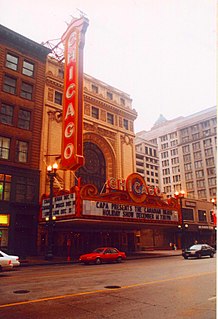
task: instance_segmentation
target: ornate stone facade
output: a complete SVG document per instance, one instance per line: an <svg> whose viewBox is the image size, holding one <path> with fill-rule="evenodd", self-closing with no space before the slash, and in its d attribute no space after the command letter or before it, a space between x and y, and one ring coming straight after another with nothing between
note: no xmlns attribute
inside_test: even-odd
<svg viewBox="0 0 218 319"><path fill-rule="evenodd" d="M84 112L83 135L84 143L94 143L102 152L105 158L106 166L106 179L111 177L120 178L125 178L135 171L135 152L133 142L134 136L134 121L137 117L137 113L132 107L132 101L129 95L98 80L88 75L84 74ZM59 62L53 58L48 58L47 62L46 77L45 100L43 123L42 145L41 158L41 194L48 192L48 183L46 175L46 166L59 160L61 152L62 123L61 119L63 86L63 63ZM75 172L65 171L58 170L59 180L62 180L61 187L69 190L75 183Z"/></svg>

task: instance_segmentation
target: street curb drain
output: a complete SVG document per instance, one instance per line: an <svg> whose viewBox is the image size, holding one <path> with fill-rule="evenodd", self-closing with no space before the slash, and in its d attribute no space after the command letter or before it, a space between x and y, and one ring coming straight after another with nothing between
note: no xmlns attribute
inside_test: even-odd
<svg viewBox="0 0 218 319"><path fill-rule="evenodd" d="M110 286L106 286L103 288L112 289L118 289L122 287L120 286L112 285Z"/></svg>
<svg viewBox="0 0 218 319"><path fill-rule="evenodd" d="M13 293L19 294L23 294L31 292L28 290L16 290L18 291L13 291Z"/></svg>

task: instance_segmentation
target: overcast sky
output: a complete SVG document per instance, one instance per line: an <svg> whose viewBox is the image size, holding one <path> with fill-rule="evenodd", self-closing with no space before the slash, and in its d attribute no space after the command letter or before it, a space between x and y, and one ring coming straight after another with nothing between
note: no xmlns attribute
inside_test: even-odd
<svg viewBox="0 0 218 319"><path fill-rule="evenodd" d="M86 35L86 42L84 52L84 72L129 94L133 101L133 106L139 115L135 123L135 132L150 129L161 113L169 120L179 116L185 116L216 105L216 0L39 0L35 1L23 0L0 0L0 23L5 26L39 43L60 38L65 31L67 26L66 22L71 22L71 15L76 16L76 7L81 10L88 16L89 24Z"/></svg>

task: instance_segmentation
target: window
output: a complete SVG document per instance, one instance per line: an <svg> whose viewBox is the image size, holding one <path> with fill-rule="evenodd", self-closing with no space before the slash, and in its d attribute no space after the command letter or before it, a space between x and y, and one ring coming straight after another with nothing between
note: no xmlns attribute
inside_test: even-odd
<svg viewBox="0 0 218 319"><path fill-rule="evenodd" d="M168 168L164 168L162 171L163 175L169 175L170 173L170 169Z"/></svg>
<svg viewBox="0 0 218 319"><path fill-rule="evenodd" d="M170 133L170 139L176 138L177 136L177 132L174 132Z"/></svg>
<svg viewBox="0 0 218 319"><path fill-rule="evenodd" d="M204 189L202 190L198 190L198 195L199 199L206 199L206 190Z"/></svg>
<svg viewBox="0 0 218 319"><path fill-rule="evenodd" d="M193 209L183 208L182 207L183 220L194 220L194 218Z"/></svg>
<svg viewBox="0 0 218 319"><path fill-rule="evenodd" d="M208 147L212 145L212 141L210 137L209 139L207 139L203 141L204 147Z"/></svg>
<svg viewBox="0 0 218 319"><path fill-rule="evenodd" d="M191 128L191 132L197 132L199 129L198 125L193 125Z"/></svg>
<svg viewBox="0 0 218 319"><path fill-rule="evenodd" d="M203 137L207 137L207 136L211 135L211 130L209 129L204 131L203 132Z"/></svg>
<svg viewBox="0 0 218 319"><path fill-rule="evenodd" d="M209 166L214 166L214 158L212 157L207 159L206 160L206 165Z"/></svg>
<svg viewBox="0 0 218 319"><path fill-rule="evenodd" d="M176 167L172 167L172 173L175 174L180 173L180 167L178 166L174 166Z"/></svg>
<svg viewBox="0 0 218 319"><path fill-rule="evenodd" d="M22 81L21 90L20 96L23 98L30 100L32 100L33 90L33 86L30 84L23 82Z"/></svg>
<svg viewBox="0 0 218 319"><path fill-rule="evenodd" d="M20 128L29 130L30 128L30 124L31 112L21 109L20 108L18 115L18 127Z"/></svg>
<svg viewBox="0 0 218 319"><path fill-rule="evenodd" d="M96 119L99 119L99 109L93 106L92 107L92 117Z"/></svg>
<svg viewBox="0 0 218 319"><path fill-rule="evenodd" d="M107 121L108 123L113 125L114 123L114 115L110 113L107 113Z"/></svg>
<svg viewBox="0 0 218 319"><path fill-rule="evenodd" d="M113 99L113 94L111 92L107 92L107 98L111 100Z"/></svg>
<svg viewBox="0 0 218 319"><path fill-rule="evenodd" d="M14 55L7 53L6 58L6 67L16 71L18 70L18 57Z"/></svg>
<svg viewBox="0 0 218 319"><path fill-rule="evenodd" d="M93 93L98 94L98 87L97 86L92 84L92 91Z"/></svg>
<svg viewBox="0 0 218 319"><path fill-rule="evenodd" d="M143 164L145 163L136 161L136 165L144 167L143 166L145 165Z"/></svg>
<svg viewBox="0 0 218 319"><path fill-rule="evenodd" d="M179 162L179 158L177 157L173 158L171 160L172 165L180 163Z"/></svg>
<svg viewBox="0 0 218 319"><path fill-rule="evenodd" d="M164 193L170 193L171 191L171 186L165 186L164 189Z"/></svg>
<svg viewBox="0 0 218 319"><path fill-rule="evenodd" d="M161 142L167 141L168 137L167 139L167 135L162 136L160 138Z"/></svg>
<svg viewBox="0 0 218 319"><path fill-rule="evenodd" d="M23 74L30 77L33 77L34 73L34 64L30 62L24 60L23 62L22 73Z"/></svg>
<svg viewBox="0 0 218 319"><path fill-rule="evenodd" d="M208 182L209 186L216 186L216 178L214 177L212 178L208 178Z"/></svg>
<svg viewBox="0 0 218 319"><path fill-rule="evenodd" d="M162 166L164 167L169 166L169 160L166 160L162 161Z"/></svg>
<svg viewBox="0 0 218 319"><path fill-rule="evenodd" d="M128 120L124 119L123 120L123 125L126 130L128 130L128 125L129 127L128 123L129 125Z"/></svg>
<svg viewBox="0 0 218 319"><path fill-rule="evenodd" d="M207 120L201 123L202 128L207 128L211 125L210 124L209 120Z"/></svg>
<svg viewBox="0 0 218 319"><path fill-rule="evenodd" d="M16 143L16 159L18 162L25 163L28 161L28 143L26 142L17 140Z"/></svg>
<svg viewBox="0 0 218 319"><path fill-rule="evenodd" d="M124 98L120 98L120 102L122 106L125 106L125 99Z"/></svg>
<svg viewBox="0 0 218 319"><path fill-rule="evenodd" d="M55 103L61 105L62 105L62 98L63 94L57 91L55 91Z"/></svg>
<svg viewBox="0 0 218 319"><path fill-rule="evenodd" d="M143 160L144 156L143 158L143 155L136 154L136 158L139 159Z"/></svg>
<svg viewBox="0 0 218 319"><path fill-rule="evenodd" d="M178 154L178 149L172 149L171 152L171 156L179 155Z"/></svg>
<svg viewBox="0 0 218 319"><path fill-rule="evenodd" d="M191 156L192 155L188 154L183 156L184 162L190 162L191 160Z"/></svg>
<svg viewBox="0 0 218 319"><path fill-rule="evenodd" d="M167 177L163 178L163 183L166 184L170 184L171 182L171 181L170 177Z"/></svg>
<svg viewBox="0 0 218 319"><path fill-rule="evenodd" d="M189 133L189 132L188 128L185 128L181 130L181 135L184 136L188 135Z"/></svg>
<svg viewBox="0 0 218 319"><path fill-rule="evenodd" d="M197 187L200 188L204 188L205 186L205 180L197 180Z"/></svg>
<svg viewBox="0 0 218 319"><path fill-rule="evenodd" d="M170 145L173 147L177 145L178 144L178 140L174 140L170 142Z"/></svg>
<svg viewBox="0 0 218 319"><path fill-rule="evenodd" d="M59 78L64 79L64 70L60 68L58 70L58 77L61 77Z"/></svg>
<svg viewBox="0 0 218 319"><path fill-rule="evenodd" d="M208 176L215 175L216 173L216 171L214 167L210 167L212 168L208 168L207 171Z"/></svg>
<svg viewBox="0 0 218 319"><path fill-rule="evenodd" d="M192 180L193 178L193 173L191 172L185 174L185 179L188 180Z"/></svg>
<svg viewBox="0 0 218 319"><path fill-rule="evenodd" d="M13 114L14 110L13 106L2 103L0 113L0 122L4 124L12 125L13 123Z"/></svg>
<svg viewBox="0 0 218 319"><path fill-rule="evenodd" d="M193 182L187 182L186 185L187 191L192 190L193 190L194 186Z"/></svg>
<svg viewBox="0 0 218 319"><path fill-rule="evenodd" d="M16 94L16 88L17 80L14 78L7 75L5 75L3 81L3 91L4 91L11 94Z"/></svg>
<svg viewBox="0 0 218 319"><path fill-rule="evenodd" d="M175 175L174 174L173 179L174 184L175 182L179 182L181 179L180 175Z"/></svg>
<svg viewBox="0 0 218 319"><path fill-rule="evenodd" d="M165 142L167 143L163 143L161 146L161 149L165 149L168 148L168 142Z"/></svg>
<svg viewBox="0 0 218 319"><path fill-rule="evenodd" d="M189 136L184 136L186 137L182 137L182 143L186 143L189 142Z"/></svg>
<svg viewBox="0 0 218 319"><path fill-rule="evenodd" d="M200 133L194 133L196 134L192 134L192 139L195 140L199 139L200 137Z"/></svg>
<svg viewBox="0 0 218 319"><path fill-rule="evenodd" d="M190 153L190 150L189 145L184 146L182 147L183 153L183 154L188 153Z"/></svg>
<svg viewBox="0 0 218 319"><path fill-rule="evenodd" d="M168 151L164 151L166 152L161 153L161 158L163 159L168 157L169 155L168 156Z"/></svg>
<svg viewBox="0 0 218 319"><path fill-rule="evenodd" d="M195 161L194 164L195 168L198 169L196 168L201 168L203 165L202 161Z"/></svg>
<svg viewBox="0 0 218 319"><path fill-rule="evenodd" d="M204 177L204 171L203 170L199 170L197 171L196 172L196 178L200 178Z"/></svg>
<svg viewBox="0 0 218 319"><path fill-rule="evenodd" d="M193 143L192 146L194 151L201 149L200 148L200 142L195 142L197 143Z"/></svg>
<svg viewBox="0 0 218 319"><path fill-rule="evenodd" d="M206 211L204 210L198 210L198 217L199 221L204 222L206 222L207 221L206 216Z"/></svg>
<svg viewBox="0 0 218 319"><path fill-rule="evenodd" d="M213 197L217 196L217 189L215 188L210 188L209 191L211 197Z"/></svg>
<svg viewBox="0 0 218 319"><path fill-rule="evenodd" d="M196 151L198 152L194 152L194 159L201 159L201 151Z"/></svg>
<svg viewBox="0 0 218 319"><path fill-rule="evenodd" d="M205 155L206 157L211 156L213 156L213 149L211 148L209 148L205 150Z"/></svg>
<svg viewBox="0 0 218 319"><path fill-rule="evenodd" d="M3 159L9 159L10 143L10 139L5 137L1 137L0 135L0 158Z"/></svg>
<svg viewBox="0 0 218 319"><path fill-rule="evenodd" d="M188 163L184 165L185 172L186 171L192 170L192 166L191 163Z"/></svg>
<svg viewBox="0 0 218 319"><path fill-rule="evenodd" d="M22 177L17 177L16 181L15 196L15 200L18 202L34 202L35 198L36 191L35 188L36 183L35 182L32 178Z"/></svg>
<svg viewBox="0 0 218 319"><path fill-rule="evenodd" d="M0 174L0 200L5 200L9 201L10 200L11 186L11 175Z"/></svg>

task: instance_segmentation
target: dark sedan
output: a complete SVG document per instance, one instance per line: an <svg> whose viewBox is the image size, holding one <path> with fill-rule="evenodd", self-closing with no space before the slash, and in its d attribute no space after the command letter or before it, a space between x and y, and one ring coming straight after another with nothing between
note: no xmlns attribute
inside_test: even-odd
<svg viewBox="0 0 218 319"><path fill-rule="evenodd" d="M187 258L192 257L200 258L206 256L213 257L215 253L215 249L207 244L197 244L192 246L187 249L183 250L182 255L185 259L189 259Z"/></svg>

